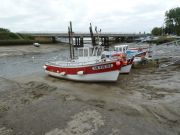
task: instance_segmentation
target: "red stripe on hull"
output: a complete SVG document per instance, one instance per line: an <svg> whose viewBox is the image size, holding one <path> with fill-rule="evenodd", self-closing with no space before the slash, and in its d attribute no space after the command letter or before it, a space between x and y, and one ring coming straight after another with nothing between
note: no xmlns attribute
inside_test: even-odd
<svg viewBox="0 0 180 135"><path fill-rule="evenodd" d="M85 75L86 74L91 74L100 73L113 71L118 70L120 70L121 66L121 64L116 62L111 62L109 63L99 64L86 66L78 67L63 67L51 65L44 65L46 66L46 70L52 72L57 72L55 73L60 72L58 73L63 72L65 72L67 74L72 74L70 75L77 74L78 71L83 71Z"/></svg>

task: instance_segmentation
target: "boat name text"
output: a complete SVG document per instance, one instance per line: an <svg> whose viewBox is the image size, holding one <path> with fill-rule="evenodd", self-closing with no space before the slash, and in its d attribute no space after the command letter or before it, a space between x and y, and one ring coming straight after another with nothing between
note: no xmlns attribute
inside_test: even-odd
<svg viewBox="0 0 180 135"><path fill-rule="evenodd" d="M105 65L101 65L92 67L92 70L99 70L103 69L112 68L113 66L113 64L107 64Z"/></svg>

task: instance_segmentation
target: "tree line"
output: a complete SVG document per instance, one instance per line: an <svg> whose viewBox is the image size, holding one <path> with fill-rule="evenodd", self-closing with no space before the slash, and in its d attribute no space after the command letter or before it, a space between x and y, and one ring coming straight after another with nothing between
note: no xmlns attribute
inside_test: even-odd
<svg viewBox="0 0 180 135"><path fill-rule="evenodd" d="M156 27L152 29L151 33L154 35L158 36L163 35L176 35L180 36L180 7L176 7L178 8L173 8L168 11L165 12L165 18L164 22L165 26L160 27Z"/></svg>
<svg viewBox="0 0 180 135"><path fill-rule="evenodd" d="M9 33L11 31L8 29L4 28L0 28L0 32L5 32Z"/></svg>

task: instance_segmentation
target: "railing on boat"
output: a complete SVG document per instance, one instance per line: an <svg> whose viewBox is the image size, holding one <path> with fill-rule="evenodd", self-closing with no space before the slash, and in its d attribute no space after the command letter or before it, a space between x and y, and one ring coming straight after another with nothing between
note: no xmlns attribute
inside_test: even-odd
<svg viewBox="0 0 180 135"><path fill-rule="evenodd" d="M106 62L104 61L109 62L105 60L108 60L104 58L103 59L99 59L91 61L81 62L74 61L72 60L65 62L61 61L53 62L48 62L45 64L50 65L56 66L67 67L72 67L70 66L74 67L79 66L83 66L87 65L96 64L101 62L103 62L101 63ZM109 61L113 62L112 61L113 59L114 61L116 60L112 58L111 60L109 58Z"/></svg>

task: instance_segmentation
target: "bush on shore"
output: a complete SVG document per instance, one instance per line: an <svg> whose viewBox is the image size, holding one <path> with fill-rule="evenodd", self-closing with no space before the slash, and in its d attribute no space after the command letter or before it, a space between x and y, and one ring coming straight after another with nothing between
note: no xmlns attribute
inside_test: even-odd
<svg viewBox="0 0 180 135"><path fill-rule="evenodd" d="M33 44L34 41L30 40L0 40L0 45L22 45L29 44Z"/></svg>
<svg viewBox="0 0 180 135"><path fill-rule="evenodd" d="M33 39L35 38L30 35L17 33L22 39L27 40L35 40Z"/></svg>
<svg viewBox="0 0 180 135"><path fill-rule="evenodd" d="M169 38L165 37L161 37L155 40L149 42L159 45L160 44L171 42L176 40L176 38Z"/></svg>
<svg viewBox="0 0 180 135"><path fill-rule="evenodd" d="M36 42L43 44L49 43L53 43L49 41L37 41L33 39L35 38L30 35L17 33L14 33L9 30L5 28L0 28L0 45L25 45L32 44Z"/></svg>
<svg viewBox="0 0 180 135"><path fill-rule="evenodd" d="M41 44L46 44L51 43L53 42L41 41L27 40L0 40L0 45L3 45L1 46L6 45L31 45L36 42L40 43Z"/></svg>
<svg viewBox="0 0 180 135"><path fill-rule="evenodd" d="M15 40L19 39L18 35L15 34L11 32L0 32L0 40Z"/></svg>

